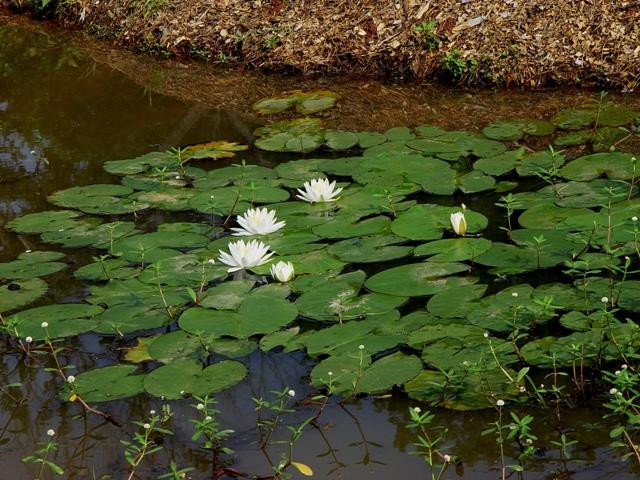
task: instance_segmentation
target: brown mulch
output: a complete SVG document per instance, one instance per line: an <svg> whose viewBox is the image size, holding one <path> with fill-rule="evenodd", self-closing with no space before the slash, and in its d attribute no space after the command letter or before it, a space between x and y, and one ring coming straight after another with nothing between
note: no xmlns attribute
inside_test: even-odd
<svg viewBox="0 0 640 480"><path fill-rule="evenodd" d="M67 0L55 12L62 21L139 49L169 53L173 55L205 57L211 61L238 62L257 69L329 74L344 73L424 79L434 76L451 76L443 66L447 57L457 57L469 67L456 80L466 83L484 83L538 87L551 84L604 85L633 89L640 83L640 1L568 0L406 0L388 1L354 0ZM435 43L430 49L423 35L413 29L425 21L435 21ZM0 0L0 6L23 5L35 0Z"/></svg>

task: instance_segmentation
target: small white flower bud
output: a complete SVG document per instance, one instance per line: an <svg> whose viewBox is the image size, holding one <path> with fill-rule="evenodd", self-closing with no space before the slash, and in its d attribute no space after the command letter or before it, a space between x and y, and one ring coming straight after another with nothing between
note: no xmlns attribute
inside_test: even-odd
<svg viewBox="0 0 640 480"><path fill-rule="evenodd" d="M604 303L608 303L609 301L608 297L605 296L601 298L601 302Z"/></svg>
<svg viewBox="0 0 640 480"><path fill-rule="evenodd" d="M611 388L609 392L612 395L614 395L618 393L618 390L615 388Z"/></svg>
<svg viewBox="0 0 640 480"><path fill-rule="evenodd" d="M74 383L76 379L75 376L71 375L69 375L66 379L66 380L69 384L73 384Z"/></svg>
<svg viewBox="0 0 640 480"><path fill-rule="evenodd" d="M55 430L51 429L50 428L47 432L47 434L50 438L51 437L55 436Z"/></svg>
<svg viewBox="0 0 640 480"><path fill-rule="evenodd" d="M288 395L291 397L295 397L296 394L294 390L292 389L291 388L288 392Z"/></svg>
<svg viewBox="0 0 640 480"><path fill-rule="evenodd" d="M515 298L519 296L518 292L512 292L511 296L512 294L512 298L513 297Z"/></svg>
<svg viewBox="0 0 640 480"><path fill-rule="evenodd" d="M42 322L41 325L42 328L47 328L49 326L48 322L44 321L46 322Z"/></svg>
<svg viewBox="0 0 640 480"><path fill-rule="evenodd" d="M152 409L152 410L149 411L150 415L155 415L156 413L156 411Z"/></svg>
<svg viewBox="0 0 640 480"><path fill-rule="evenodd" d="M197 403L196 409L200 411L204 409L205 407L205 405L201 403L199 403L198 405Z"/></svg>
<svg viewBox="0 0 640 480"><path fill-rule="evenodd" d="M31 336L27 336L26 338L25 336L25 342L28 344L32 343L33 340Z"/></svg>
<svg viewBox="0 0 640 480"><path fill-rule="evenodd" d="M419 407L414 407L413 409L415 413L421 413L421 408Z"/></svg>
<svg viewBox="0 0 640 480"><path fill-rule="evenodd" d="M145 430L149 430L151 427L151 425L149 423L145 423L144 425L143 423L143 427Z"/></svg>
<svg viewBox="0 0 640 480"><path fill-rule="evenodd" d="M451 457L449 455L445 454L443 457L443 459L446 463L450 463L451 461Z"/></svg>
<svg viewBox="0 0 640 480"><path fill-rule="evenodd" d="M497 399L496 405L499 407L503 407L505 404L504 400L500 399L498 401Z"/></svg>
<svg viewBox="0 0 640 480"><path fill-rule="evenodd" d="M361 343L358 347L359 350L364 350L365 346L362 344Z"/></svg>

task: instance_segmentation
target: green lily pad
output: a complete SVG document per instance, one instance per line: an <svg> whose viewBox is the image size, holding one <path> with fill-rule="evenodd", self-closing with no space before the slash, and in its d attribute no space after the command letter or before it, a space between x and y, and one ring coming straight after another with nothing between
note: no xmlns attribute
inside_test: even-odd
<svg viewBox="0 0 640 480"><path fill-rule="evenodd" d="M454 289L448 289L437 293L428 301L427 306L429 312L442 318L465 318L472 308L472 304L483 296L487 288L487 285L478 284L462 286Z"/></svg>
<svg viewBox="0 0 640 480"><path fill-rule="evenodd" d="M456 263L436 263L425 262L405 265L385 270L370 277L365 284L368 289L374 292L402 296L422 296L434 294L444 288L459 286L475 282L474 280L463 277L456 277L446 278L451 275L469 270L467 265Z"/></svg>
<svg viewBox="0 0 640 480"><path fill-rule="evenodd" d="M38 278L34 278L26 280L16 281L0 286L0 313L8 312L32 303L42 297L48 291L48 286L46 282Z"/></svg>
<svg viewBox="0 0 640 480"><path fill-rule="evenodd" d="M223 391L235 385L244 379L247 373L246 367L240 362L227 360L219 362L203 369L200 363L192 360L179 360L158 368L147 375L144 379L144 389L149 393L157 397L161 397L168 400L176 400L190 394L201 396L209 395Z"/></svg>
<svg viewBox="0 0 640 480"><path fill-rule="evenodd" d="M38 307L19 312L8 319L9 323L16 319L18 323L17 329L18 335L23 338L30 335L34 340L41 340L47 337L47 331L50 338L60 338L78 335L93 330L98 324L97 316L103 311L102 307L85 304L57 304ZM43 321L48 323L46 330L42 326Z"/></svg>
<svg viewBox="0 0 640 480"><path fill-rule="evenodd" d="M144 392L143 381L146 375L133 375L137 368L135 365L116 365L107 367L98 368L76 375L75 388L84 401L92 403L97 402L102 402L121 399L131 397Z"/></svg>
<svg viewBox="0 0 640 480"><path fill-rule="evenodd" d="M7 223L7 228L19 233L36 234L52 231L57 231L60 229L70 228L77 225L78 217L83 216L80 212L68 210L58 210L56 211L46 211L28 214L17 218Z"/></svg>
<svg viewBox="0 0 640 480"><path fill-rule="evenodd" d="M100 260L84 266L74 272L75 277L82 280L98 281L114 279L123 279L135 277L141 272L137 269L130 266L130 262L122 259L107 259L105 260Z"/></svg>
<svg viewBox="0 0 640 480"><path fill-rule="evenodd" d="M258 334L267 334L272 333L284 327L295 320L299 311L295 305L286 300L263 295L246 297L236 312L213 310L197 307L190 308L183 313L179 320L180 327L187 332L194 335L201 334L209 334L217 337L228 336L240 339L245 339Z"/></svg>
<svg viewBox="0 0 640 480"><path fill-rule="evenodd" d="M191 336L181 330L176 331L160 335L151 342L148 347L148 351L151 358L165 363L169 363L173 360L192 356L198 352L204 351L200 340L196 337Z"/></svg>
<svg viewBox="0 0 640 480"><path fill-rule="evenodd" d="M328 252L340 260L349 263L374 263L388 261L406 257L410 255L414 247L396 245L407 241L407 239L393 235L375 235L373 236L361 236L357 238L351 238L337 242L328 247Z"/></svg>
<svg viewBox="0 0 640 480"><path fill-rule="evenodd" d="M517 162L523 158L525 151L523 147L519 149L506 152L495 156L482 158L478 160L473 164L473 168L481 171L489 175L498 176L503 175L513 170L516 166Z"/></svg>
<svg viewBox="0 0 640 480"><path fill-rule="evenodd" d="M357 145L360 140L358 134L353 132L343 131L338 131L328 130L325 134L325 143L327 147L333 150L347 150Z"/></svg>
<svg viewBox="0 0 640 480"><path fill-rule="evenodd" d="M109 161L103 164L103 168L109 173L122 176L142 173L154 169L160 169L167 167L177 166L177 158L172 152L151 152L132 159Z"/></svg>
<svg viewBox="0 0 640 480"><path fill-rule="evenodd" d="M65 229L61 228L55 231L46 232L42 233L41 237L44 242L58 244L68 248L90 247L99 248L108 248L116 239L139 233L133 222L124 222L120 221L101 224L99 220L95 219L83 219L70 228Z"/></svg>
<svg viewBox="0 0 640 480"><path fill-rule="evenodd" d="M598 153L577 158L566 165L560 170L560 174L567 179L577 181L588 181L601 176L605 176L611 179L630 180L634 177L634 164L631 160L635 155L625 153L615 152L609 153Z"/></svg>
<svg viewBox="0 0 640 480"><path fill-rule="evenodd" d="M150 330L165 326L171 322L172 318L168 315L163 306L157 305L115 305L103 311L100 315L96 316L98 323L92 329L98 333L116 335L120 336L136 332Z"/></svg>
<svg viewBox="0 0 640 480"><path fill-rule="evenodd" d="M494 123L483 129L483 134L488 138L496 140L505 141L520 140L524 135L522 123L516 122L501 121Z"/></svg>
<svg viewBox="0 0 640 480"><path fill-rule="evenodd" d="M200 306L210 308L225 310L236 310L245 298L255 283L253 280L238 280L221 283L205 291L205 295L200 302Z"/></svg>
<svg viewBox="0 0 640 480"><path fill-rule="evenodd" d="M66 263L56 261L65 257L64 253L54 252L36 251L34 252L24 252L17 257L19 258L12 262L4 263L0 263L0 280L25 280L49 275L59 271L67 267Z"/></svg>
<svg viewBox="0 0 640 480"><path fill-rule="evenodd" d="M492 241L482 238L455 238L438 240L420 245L413 252L414 256L430 256L429 262L457 262L467 260L472 260L476 258L489 250L492 244Z"/></svg>
<svg viewBox="0 0 640 480"><path fill-rule="evenodd" d="M456 376L451 379L443 373L429 370L424 370L416 377L405 385L405 390L410 398L423 402L431 406L440 406L454 410L477 410L489 408L494 404L495 400L487 397L487 392L491 392L495 399L507 400L516 398L518 394L518 387L509 382L503 372L498 369L486 369L480 372L468 373L458 371ZM517 375L515 371L509 371L514 379Z"/></svg>
<svg viewBox="0 0 640 480"><path fill-rule="evenodd" d="M401 386L415 377L422 371L422 363L419 358L413 355L408 355L400 352L396 352L381 359L376 361L365 369L363 375L358 381L356 391L360 393L377 394L386 392L390 390L395 386Z"/></svg>

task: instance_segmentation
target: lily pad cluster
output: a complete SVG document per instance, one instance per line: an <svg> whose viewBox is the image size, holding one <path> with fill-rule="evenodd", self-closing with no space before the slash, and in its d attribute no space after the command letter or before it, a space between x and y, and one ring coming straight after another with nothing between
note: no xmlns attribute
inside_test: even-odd
<svg viewBox="0 0 640 480"><path fill-rule="evenodd" d="M605 105L596 118L579 122L566 111L550 120L505 121L486 127L484 135L427 125L393 128L383 133L328 131L315 119L274 122L258 130L257 149L296 152L318 151L316 158L287 158L273 168L243 163L206 170L203 164L185 166L185 159L196 152L213 159L219 145L150 153L134 159L106 162L105 170L120 177L120 184L80 186L54 193L49 201L60 208L16 218L7 227L22 234L37 234L47 243L69 247L91 247L97 251L94 261L75 270L74 275L89 288L84 303L37 306L11 315L18 336L63 338L88 333L124 337L132 346L119 364L78 374L77 391L89 401L104 401L145 392L166 398L215 393L239 383L248 372L243 360L254 351L303 351L316 362L309 375L312 385L345 395L382 393L401 388L412 398L454 409L483 409L496 399L511 399L523 394L522 367L561 368L618 360L640 348L638 325L625 319L640 311L640 287L632 266L638 262L639 237L636 159L633 153L534 150L519 142L532 135L549 136L557 129L592 127L596 121L609 128L629 127L630 114ZM283 224L275 232L247 237L265 243L274 254L269 263L232 274L219 260L219 251L227 251L237 216L258 205ZM38 299L47 285L40 279L66 266L53 252L32 252L0 266L0 278L13 283L0 287L21 295L0 295L0 310L12 311ZM296 194L308 181L328 178L337 182L337 198ZM164 222L151 231L139 220L151 211L184 212L179 223ZM279 261L292 262L297 277L283 284L270 277L270 266ZM464 229L452 229L452 215L464 219ZM342 157L320 152L342 150ZM225 156L240 148L227 146Z"/></svg>

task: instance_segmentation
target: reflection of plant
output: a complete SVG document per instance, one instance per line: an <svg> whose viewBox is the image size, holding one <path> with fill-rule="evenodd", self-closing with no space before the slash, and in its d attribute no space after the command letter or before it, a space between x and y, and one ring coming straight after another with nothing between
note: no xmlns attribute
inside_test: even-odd
<svg viewBox="0 0 640 480"><path fill-rule="evenodd" d="M306 476L313 476L313 471L307 465L293 460L293 448L295 443L301 438L304 428L317 417L315 416L308 418L298 425L288 425L287 428L290 433L289 439L285 441L275 442L287 445L286 452L281 452L281 459L277 464L272 462L267 451L272 442L271 440L274 433L283 422L283 416L288 413L292 413L296 411L289 406L289 402L294 398L296 394L294 390L285 387L282 391L272 391L276 396L276 400L272 401L267 401L261 398L252 398L256 406L255 409L258 415L257 424L261 432L262 437L260 445L262 450L273 470L275 479L287 478L290 476L286 471L291 465ZM271 413L271 418L265 418L262 416L265 411Z"/></svg>

